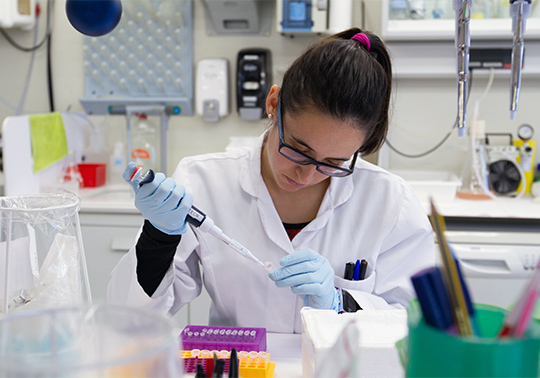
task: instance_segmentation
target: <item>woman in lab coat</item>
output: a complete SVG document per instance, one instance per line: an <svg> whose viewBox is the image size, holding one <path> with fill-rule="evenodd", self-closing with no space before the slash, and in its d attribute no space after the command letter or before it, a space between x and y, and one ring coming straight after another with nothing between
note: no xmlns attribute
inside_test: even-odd
<svg viewBox="0 0 540 378"><path fill-rule="evenodd" d="M171 179L159 172L153 181L140 187L134 182L135 204L146 220L136 245L114 269L109 287L109 300L116 303L147 306L172 315L199 295L203 284L211 297L210 325L265 327L269 332L298 333L302 331L300 309L304 306L339 311L403 308L414 295L409 277L436 262L432 230L426 214L410 187L400 178L361 159L360 155L373 153L381 146L387 133L391 83L391 64L385 46L377 36L354 28L315 42L285 72L281 87L274 85L267 96L266 109L271 125L254 147L182 159ZM262 261L272 263L277 269L271 273L207 233L186 224L186 215L193 202L211 218L229 236L238 241ZM345 264L365 259L368 263L364 280L344 279ZM129 181L135 167L131 162L123 177Z"/></svg>

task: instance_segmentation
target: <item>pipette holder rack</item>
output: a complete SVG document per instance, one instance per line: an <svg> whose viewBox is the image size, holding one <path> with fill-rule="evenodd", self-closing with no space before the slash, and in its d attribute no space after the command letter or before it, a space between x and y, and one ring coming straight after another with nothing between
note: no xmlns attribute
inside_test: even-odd
<svg viewBox="0 0 540 378"><path fill-rule="evenodd" d="M243 378L266 378L273 377L276 363L270 361L270 354L265 352L240 352L238 355L238 365L239 375ZM185 373L195 373L197 370L197 365L201 364L206 372L208 363L213 359L215 354L217 358L221 359L225 362L224 367L224 376L229 374L230 353L226 351L208 350L184 350L180 352L183 363Z"/></svg>
<svg viewBox="0 0 540 378"><path fill-rule="evenodd" d="M84 37L84 57L85 97L80 100L87 113L100 115L111 114L125 114L125 105L160 105L173 110L168 114L193 116L193 31L192 0L165 1L159 0L123 1L123 13L121 21L113 31L101 37Z"/></svg>
<svg viewBox="0 0 540 378"><path fill-rule="evenodd" d="M265 351L267 346L266 337L266 328L238 327L196 326L192 325L184 328L180 336L181 338L183 349L188 350L192 349L207 350L223 350L230 351L234 348L238 351Z"/></svg>

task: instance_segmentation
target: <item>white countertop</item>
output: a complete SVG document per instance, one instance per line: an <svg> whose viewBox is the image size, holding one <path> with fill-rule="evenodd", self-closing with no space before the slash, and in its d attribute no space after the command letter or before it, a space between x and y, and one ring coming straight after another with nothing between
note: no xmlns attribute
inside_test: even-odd
<svg viewBox="0 0 540 378"><path fill-rule="evenodd" d="M477 200L468 200L456 198L452 201L446 202L435 202L436 209L442 216L463 217L498 218L515 218L540 219L540 198L534 198L527 194L519 199L503 198L499 199ZM422 203L428 214L432 213L428 202Z"/></svg>
<svg viewBox="0 0 540 378"><path fill-rule="evenodd" d="M118 213L128 213L139 214L139 212L134 205L134 196L129 184L123 185L108 185L96 188L90 188L80 189L78 194L81 199L81 212Z"/></svg>
<svg viewBox="0 0 540 378"><path fill-rule="evenodd" d="M515 218L540 219L540 198L533 198L528 194L519 199L506 198L485 200L466 200L457 198L452 201L440 202L434 202L440 215L452 217L493 218ZM127 185L110 185L97 188L80 189L79 194L81 198L81 212L93 212L114 213L118 212L139 214L133 203L133 195L130 187ZM429 215L431 212L428 201L421 201L424 208Z"/></svg>

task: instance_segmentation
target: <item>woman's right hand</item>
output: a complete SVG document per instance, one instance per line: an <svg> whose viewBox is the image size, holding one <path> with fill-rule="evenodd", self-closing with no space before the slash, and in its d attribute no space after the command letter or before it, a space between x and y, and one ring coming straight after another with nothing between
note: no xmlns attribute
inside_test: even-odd
<svg viewBox="0 0 540 378"><path fill-rule="evenodd" d="M137 168L136 163L130 162L123 173L123 177L132 187L135 193L135 199L134 203L145 219L149 221L159 230L167 234L178 235L185 233L187 229L186 217L193 204L193 199L191 195L185 192L184 186L176 183L172 178L168 178L162 173L156 173L152 181L139 186L140 180L131 181L131 177Z"/></svg>

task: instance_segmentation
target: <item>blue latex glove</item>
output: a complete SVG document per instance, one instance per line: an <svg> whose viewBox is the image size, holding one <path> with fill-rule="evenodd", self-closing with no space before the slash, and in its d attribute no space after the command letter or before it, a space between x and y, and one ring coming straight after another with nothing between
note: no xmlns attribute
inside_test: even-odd
<svg viewBox="0 0 540 378"><path fill-rule="evenodd" d="M135 206L140 211L144 218L150 221L154 227L165 233L173 235L179 235L185 233L187 229L186 218L188 212L192 206L193 200L191 195L185 192L184 186L176 183L172 178L168 178L162 173L156 173L154 180L139 187L140 180L130 180L137 167L134 162L130 162L123 173L123 177L132 187L135 193Z"/></svg>
<svg viewBox="0 0 540 378"><path fill-rule="evenodd" d="M331 309L337 311L341 310L340 307L339 292L334 286L334 272L328 260L315 251L310 249L304 249L295 252L284 257L279 262L282 267L269 274L270 278L275 281L277 287L291 287L292 292L300 296L304 300L304 305L318 309Z"/></svg>

